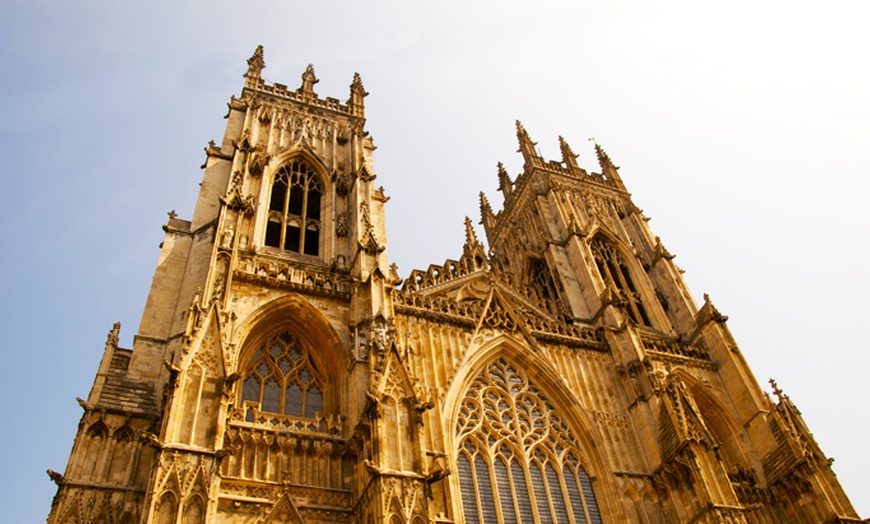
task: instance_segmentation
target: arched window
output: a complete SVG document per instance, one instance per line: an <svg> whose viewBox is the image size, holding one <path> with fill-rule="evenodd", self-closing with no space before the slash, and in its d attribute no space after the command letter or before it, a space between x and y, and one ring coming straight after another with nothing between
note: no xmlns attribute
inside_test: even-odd
<svg viewBox="0 0 870 524"><path fill-rule="evenodd" d="M527 376L503 358L490 364L472 383L463 400L457 423L457 468L463 514L467 523L504 524L601 524L601 519L590 478L581 463L579 450L569 427L559 418L550 402L530 381Z"/></svg>
<svg viewBox="0 0 870 524"><path fill-rule="evenodd" d="M642 302L641 297L633 281L628 267L622 258L617 248L599 236L593 242L591 248L600 275L624 303L629 315L634 322L641 325L650 326L651 324Z"/></svg>
<svg viewBox="0 0 870 524"><path fill-rule="evenodd" d="M558 298L556 288L549 268L544 260L539 258L530 258L528 264L528 279L530 287L534 290L540 299L551 309L551 313L558 314L558 307L555 302Z"/></svg>
<svg viewBox="0 0 870 524"><path fill-rule="evenodd" d="M265 245L293 252L316 256L319 255L320 223L322 188L319 178L307 164L298 160L281 167L275 175L271 190L265 240Z"/></svg>
<svg viewBox="0 0 870 524"><path fill-rule="evenodd" d="M243 372L242 380L241 403L249 402L259 405L258 411L302 418L315 418L316 413L323 411L324 399L322 380L314 364L310 361L308 350L286 331L268 339L253 354Z"/></svg>

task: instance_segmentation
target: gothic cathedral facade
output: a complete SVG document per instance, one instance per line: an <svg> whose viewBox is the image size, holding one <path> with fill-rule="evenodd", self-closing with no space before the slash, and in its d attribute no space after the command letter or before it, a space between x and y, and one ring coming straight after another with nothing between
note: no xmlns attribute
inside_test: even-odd
<svg viewBox="0 0 870 524"><path fill-rule="evenodd" d="M356 74L347 102L315 94L316 75L309 65L297 90L262 80L263 53L260 47L250 59L241 96L231 98L223 142L209 144L200 194L190 221L170 214L154 278L132 350L118 347L118 324L111 331L84 411L65 473L48 472L58 486L48 519L49 524L357 523L370 524L822 523L861 522L793 403L773 383L774 399L766 395L747 366L721 315L706 296L698 308L670 255L629 196L613 161L596 145L600 173L582 169L567 142L560 137L561 161L544 160L519 121L516 128L524 170L514 178L499 164L500 212L481 194L480 209L488 250L467 218L462 256L400 278L387 256L384 189L375 186L372 139L365 130L364 86Z"/></svg>

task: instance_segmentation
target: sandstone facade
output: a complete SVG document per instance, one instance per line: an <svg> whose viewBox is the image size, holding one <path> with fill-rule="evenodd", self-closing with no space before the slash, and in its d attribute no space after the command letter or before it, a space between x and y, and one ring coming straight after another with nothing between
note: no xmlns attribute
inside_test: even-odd
<svg viewBox="0 0 870 524"><path fill-rule="evenodd" d="M706 296L699 308L668 252L630 197L612 160L596 145L600 173L580 168L568 143L560 137L561 160L544 160L519 121L516 130L525 167L515 180L499 165L500 212L481 194L481 217L489 249L484 247L468 219L462 256L400 278L388 259L383 190L375 185L372 139L365 130L364 86L355 75L347 102L317 96L314 70L309 66L298 89L262 81L262 47L250 58L241 97L231 98L224 141L209 144L200 195L191 221L171 216L133 350L118 347L118 324L110 333L64 474L49 472L59 487L48 520L49 524L136 523L160 524L317 522L404 523L734 523L861 522L793 403L773 384L775 399L763 393L720 314Z"/></svg>

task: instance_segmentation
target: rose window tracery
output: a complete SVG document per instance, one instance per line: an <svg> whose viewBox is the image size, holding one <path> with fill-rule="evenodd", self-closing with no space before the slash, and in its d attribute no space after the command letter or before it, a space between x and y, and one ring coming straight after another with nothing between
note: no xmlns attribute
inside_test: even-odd
<svg viewBox="0 0 870 524"><path fill-rule="evenodd" d="M463 515L467 524L539 524L543 523L598 524L601 519L590 478L582 464L580 452L571 431L542 392L531 383L527 375L505 359L498 359L490 364L471 384L462 402L456 428L458 447L457 466Z"/></svg>

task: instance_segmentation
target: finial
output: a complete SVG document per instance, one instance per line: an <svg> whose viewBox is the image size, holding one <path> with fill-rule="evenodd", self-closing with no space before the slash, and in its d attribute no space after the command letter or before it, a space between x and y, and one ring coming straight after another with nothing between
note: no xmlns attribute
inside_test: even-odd
<svg viewBox="0 0 870 524"><path fill-rule="evenodd" d="M479 243L470 218L467 215L465 218L466 240L465 242L467 247L477 246Z"/></svg>
<svg viewBox="0 0 870 524"><path fill-rule="evenodd" d="M480 199L480 205L481 211L484 216L493 214L490 204L483 191L481 191L479 195Z"/></svg>
<svg viewBox="0 0 870 524"><path fill-rule="evenodd" d="M596 142L594 138L590 138L594 145L599 164L602 170L602 174L610 169L617 170L620 168L614 165L611 160L607 154L600 145Z"/></svg>
<svg viewBox="0 0 870 524"><path fill-rule="evenodd" d="M121 324L120 322L115 322L107 337L106 345L116 348L118 347L119 339L119 335Z"/></svg>
<svg viewBox="0 0 870 524"><path fill-rule="evenodd" d="M355 71L353 78L352 84L350 86L352 92L360 92L362 96L367 96L369 93L365 91L365 89L359 73Z"/></svg>
<svg viewBox="0 0 870 524"><path fill-rule="evenodd" d="M263 45L258 45L253 55L247 61L248 67L248 71L246 76L259 78L262 70L265 66L263 49Z"/></svg>
<svg viewBox="0 0 870 524"><path fill-rule="evenodd" d="M776 395L780 402L784 399L788 399L788 396L784 394L783 390L779 388L776 381L770 377L769 382L773 390L773 393Z"/></svg>
<svg viewBox="0 0 870 524"><path fill-rule="evenodd" d="M506 199L511 193L513 188L513 184L511 180L509 175L503 165L501 161L497 163L498 171L499 185L499 189L503 194Z"/></svg>
<svg viewBox="0 0 870 524"><path fill-rule="evenodd" d="M563 137L561 134L558 138L563 162L567 168L572 169L579 169L579 166L576 159L577 159L578 155L574 153L570 146Z"/></svg>
<svg viewBox="0 0 870 524"><path fill-rule="evenodd" d="M309 93L314 94L313 88L314 84L318 83L319 81L316 77L313 66L312 64L309 64L302 75L302 85L299 91L305 93Z"/></svg>
<svg viewBox="0 0 870 524"><path fill-rule="evenodd" d="M533 158L539 158L535 150L537 143L532 141L529 135L519 120L516 120L517 135L520 148L518 151L523 154L525 162L529 162Z"/></svg>
<svg viewBox="0 0 870 524"><path fill-rule="evenodd" d="M721 314L717 308L713 305L711 300L708 294L704 292L703 296L705 304L705 307L709 307L710 315L710 319L714 321L722 323L727 322L728 318L726 315Z"/></svg>
<svg viewBox="0 0 870 524"><path fill-rule="evenodd" d="M364 98L370 93L366 92L359 73L355 72L352 83L350 86L350 98L347 104L353 108L364 108Z"/></svg>

